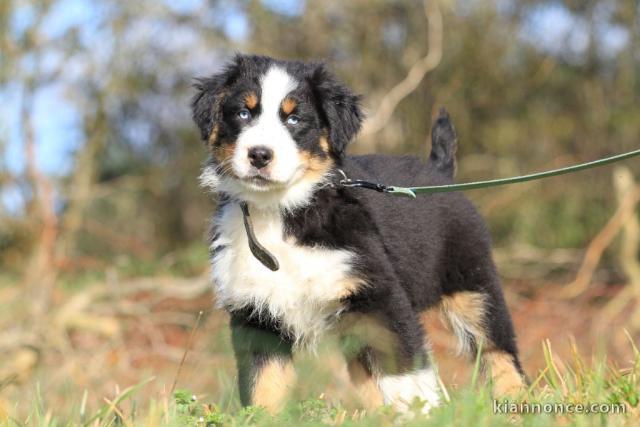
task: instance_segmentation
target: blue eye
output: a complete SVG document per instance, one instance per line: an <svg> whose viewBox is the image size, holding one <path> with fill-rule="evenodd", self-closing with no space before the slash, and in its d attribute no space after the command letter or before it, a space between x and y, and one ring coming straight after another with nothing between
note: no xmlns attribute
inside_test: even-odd
<svg viewBox="0 0 640 427"><path fill-rule="evenodd" d="M290 115L287 119L287 124L292 125L296 125L299 123L300 119L298 116L294 115Z"/></svg>
<svg viewBox="0 0 640 427"><path fill-rule="evenodd" d="M242 108L237 114L239 118L243 120L247 120L251 118L251 114L249 110L245 108Z"/></svg>

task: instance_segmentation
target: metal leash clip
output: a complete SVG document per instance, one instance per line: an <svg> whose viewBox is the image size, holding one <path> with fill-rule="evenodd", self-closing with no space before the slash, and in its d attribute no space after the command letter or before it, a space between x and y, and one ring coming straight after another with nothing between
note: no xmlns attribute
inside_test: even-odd
<svg viewBox="0 0 640 427"><path fill-rule="evenodd" d="M352 180L348 178L343 170L339 169L338 168L338 172L342 175L342 179L339 181L339 185L345 187L356 187L370 189L375 190L382 193L388 192L389 188L386 186L378 183L374 183L362 180Z"/></svg>

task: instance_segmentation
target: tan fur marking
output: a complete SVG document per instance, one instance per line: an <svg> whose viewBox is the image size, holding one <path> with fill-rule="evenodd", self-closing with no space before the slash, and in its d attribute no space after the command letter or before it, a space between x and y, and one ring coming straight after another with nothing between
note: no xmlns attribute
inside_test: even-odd
<svg viewBox="0 0 640 427"><path fill-rule="evenodd" d="M496 348L494 343L486 336L485 330L484 319L486 312L486 300L483 294L476 292L461 292L443 298L440 305L441 311L451 328L458 338L462 349L470 356L475 356L469 353L470 348L464 343L464 335L470 333L478 344L482 341L482 362L485 372L492 379L495 397L517 395L525 389L526 385L523 377L518 370L511 355Z"/></svg>
<svg viewBox="0 0 640 427"><path fill-rule="evenodd" d="M323 136L321 138L320 136L319 144L322 149L325 153L329 153L330 149L329 143L327 137Z"/></svg>
<svg viewBox="0 0 640 427"><path fill-rule="evenodd" d="M294 100L290 98L285 98L282 102L282 103L281 107L283 112L288 115L289 114L291 114L296 107L298 103Z"/></svg>
<svg viewBox="0 0 640 427"><path fill-rule="evenodd" d="M355 292L365 284L359 279L353 278L349 278L340 281L335 285L341 289L338 295L338 299L343 299L348 297L355 293Z"/></svg>
<svg viewBox="0 0 640 427"><path fill-rule="evenodd" d="M262 367L256 377L255 385L253 391L253 397L252 401L254 405L263 406L270 414L275 414L283 408L287 396L296 377L294 368L290 362L275 359L270 361Z"/></svg>
<svg viewBox="0 0 640 427"><path fill-rule="evenodd" d="M495 350L483 353L483 359L485 367L493 382L493 389L495 397L514 396L524 391L526 386L523 378L516 367L512 356L504 352Z"/></svg>
<svg viewBox="0 0 640 427"><path fill-rule="evenodd" d="M216 160L220 163L227 161L232 157L234 153L235 147L232 145L225 144L225 145L213 147L212 152Z"/></svg>
<svg viewBox="0 0 640 427"><path fill-rule="evenodd" d="M462 341L466 333L470 333L475 339L477 343L483 342L483 347L487 349L492 347L492 343L489 343L484 331L485 301L485 296L477 292L460 292L452 295L443 297L440 307L447 323L459 339L459 350L463 352L470 350L465 342Z"/></svg>
<svg viewBox="0 0 640 427"><path fill-rule="evenodd" d="M208 141L210 147L212 147L216 144L219 129L219 125L217 123L213 128L209 136Z"/></svg>
<svg viewBox="0 0 640 427"><path fill-rule="evenodd" d="M256 94L253 92L249 92L245 97L245 104L249 109L253 109L257 106L258 102L258 98Z"/></svg>
<svg viewBox="0 0 640 427"><path fill-rule="evenodd" d="M320 182L333 165L333 161L329 156L322 158L314 155L308 152L304 151L299 154L301 162L306 165L306 171L302 179L313 183Z"/></svg>
<svg viewBox="0 0 640 427"><path fill-rule="evenodd" d="M217 112L219 111L222 104L227 95L226 91L222 91L216 98L212 107L212 111L211 112L213 117L215 117ZM208 141L210 148L216 143L218 138L219 125L220 124L216 123L213 128L209 136Z"/></svg>
<svg viewBox="0 0 640 427"><path fill-rule="evenodd" d="M224 144L222 145L215 145L210 147L211 152L213 157L217 162L220 166L220 170L223 174L227 174L235 176L232 170L231 164L231 160L234 154L235 149L235 145Z"/></svg>
<svg viewBox="0 0 640 427"><path fill-rule="evenodd" d="M359 398L367 410L372 410L382 405L383 401L379 388L372 374L363 366L361 362L356 359L352 359L347 363L347 368L351 381L356 388Z"/></svg>

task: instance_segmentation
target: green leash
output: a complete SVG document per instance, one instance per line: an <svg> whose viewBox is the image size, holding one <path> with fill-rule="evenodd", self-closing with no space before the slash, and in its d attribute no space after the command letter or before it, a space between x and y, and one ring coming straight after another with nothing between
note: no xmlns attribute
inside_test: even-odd
<svg viewBox="0 0 640 427"><path fill-rule="evenodd" d="M634 151L589 162L557 169L536 173L520 176L498 179L455 184L439 185L435 186L411 187L387 186L360 180L351 180L345 177L339 184L348 187L358 187L372 189L377 191L405 197L416 198L416 194L426 194L468 190L506 185L552 177L610 164L640 155L640 149Z"/></svg>
<svg viewBox="0 0 640 427"><path fill-rule="evenodd" d="M345 187L355 187L375 190L379 192L408 197L415 199L417 194L424 194L460 191L499 186L529 181L571 173L612 163L640 155L640 149L630 152L572 166L526 175L507 178L465 183L441 185L436 186L414 187L387 186L362 180L351 180L340 170L343 178L338 185ZM240 206L243 214L244 223L250 249L255 258L272 271L278 271L280 262L267 249L258 242L253 231L249 210L246 202L241 202Z"/></svg>

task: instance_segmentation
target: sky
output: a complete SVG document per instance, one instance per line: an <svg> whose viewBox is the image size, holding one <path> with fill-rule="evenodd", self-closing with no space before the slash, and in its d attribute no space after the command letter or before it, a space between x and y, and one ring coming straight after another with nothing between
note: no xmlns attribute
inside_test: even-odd
<svg viewBox="0 0 640 427"><path fill-rule="evenodd" d="M38 91L34 99L32 114L35 132L37 152L37 164L44 173L55 176L62 176L68 173L73 165L73 152L82 142L82 135L79 129L79 115L68 99L63 84L51 84ZM577 56L588 46L587 23L580 21L558 2L549 2L533 9L519 36L551 54L573 53ZM18 176L24 169L23 142L20 125L21 88L16 82L10 82L0 89L0 136L0 144L5 144L5 157L0 163ZM47 35L54 37L63 34L68 27L78 25L81 29L80 37L91 43L99 42L103 49L110 48L95 30L102 12L92 0L61 0L40 27ZM610 12L606 8L606 1L597 15L604 17L599 29L599 38L605 51L613 55L625 46L630 37L624 28L610 25L606 18ZM250 36L250 24L240 9L229 3L221 23L224 32L234 41L241 42ZM301 14L305 6L304 0L262 0L263 4L277 13L293 17ZM12 17L10 31L19 34L33 22L33 14L29 6L23 3ZM22 204L21 194L16 188L2 188L0 192L0 202L8 211L19 212ZM172 9L185 13L201 8L203 0L186 0L176 1L166 0L166 5ZM55 67L60 59L53 54L45 58L45 67ZM19 67L27 69L34 66L27 59ZM498 5L508 8L510 0L502 0Z"/></svg>

